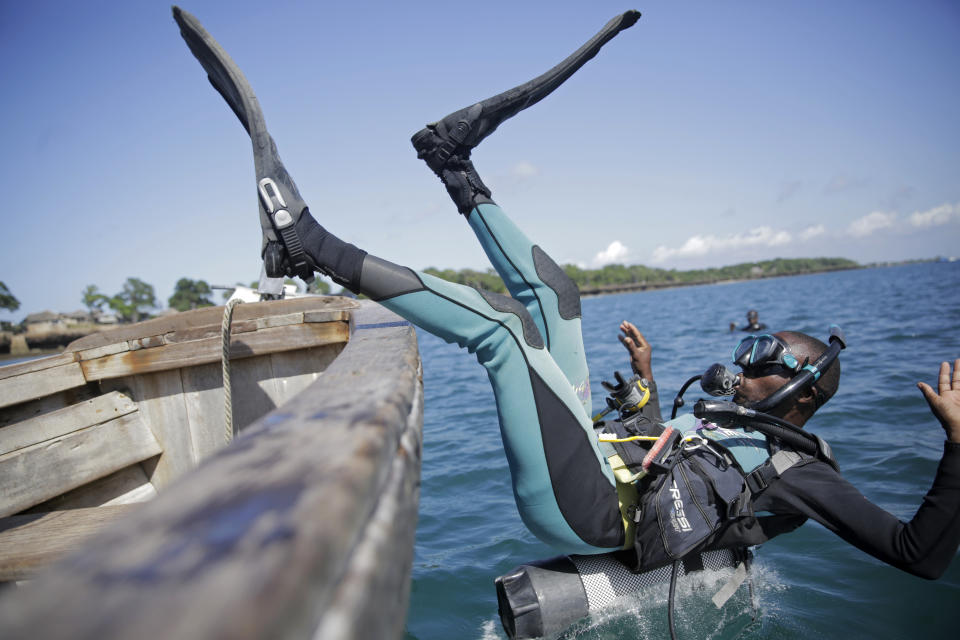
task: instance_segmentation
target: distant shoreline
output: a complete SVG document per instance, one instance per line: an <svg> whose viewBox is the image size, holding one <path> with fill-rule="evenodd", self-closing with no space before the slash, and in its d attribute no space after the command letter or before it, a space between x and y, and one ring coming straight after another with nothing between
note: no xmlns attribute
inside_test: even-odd
<svg viewBox="0 0 960 640"><path fill-rule="evenodd" d="M756 275L748 278L710 279L700 281L682 282L659 282L643 284L639 283L619 285L603 285L592 287L580 287L580 297L592 297L648 290L655 290L717 284L730 284L775 278L799 276L841 271L877 268L886 268L928 263L949 262L956 262L956 258L946 259L934 258L930 259L909 260L894 262L877 262L862 265L858 264L846 266L827 267L791 273L767 274Z"/></svg>
<svg viewBox="0 0 960 640"><path fill-rule="evenodd" d="M14 358L55 354L63 351L68 344L81 337L103 330L109 327L85 328L68 327L61 330L53 329L42 332L34 332L16 333L8 331L0 331L0 362Z"/></svg>
<svg viewBox="0 0 960 640"><path fill-rule="evenodd" d="M650 290L656 290L719 284L730 284L768 279L809 275L821 273L862 269L884 266L900 266L898 265L858 265L818 269L794 273L772 274L765 274L747 278L713 279L699 281L683 282L634 283L617 285L602 285L591 287L580 287L580 294L582 298Z"/></svg>

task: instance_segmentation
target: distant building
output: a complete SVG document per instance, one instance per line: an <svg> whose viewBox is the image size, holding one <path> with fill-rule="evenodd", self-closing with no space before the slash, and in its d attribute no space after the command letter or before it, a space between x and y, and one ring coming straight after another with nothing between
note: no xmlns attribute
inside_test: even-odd
<svg viewBox="0 0 960 640"><path fill-rule="evenodd" d="M71 312L59 314L67 326L73 326L81 324L87 324L93 322L93 318L90 312L79 310Z"/></svg>
<svg viewBox="0 0 960 640"><path fill-rule="evenodd" d="M63 328L65 324L60 315L51 311L45 311L27 315L22 322L26 328L27 332L36 333L48 332L58 330Z"/></svg>

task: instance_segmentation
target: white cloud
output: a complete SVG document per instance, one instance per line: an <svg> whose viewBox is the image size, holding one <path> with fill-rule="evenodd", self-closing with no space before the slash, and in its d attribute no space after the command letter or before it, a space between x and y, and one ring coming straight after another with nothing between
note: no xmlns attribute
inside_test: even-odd
<svg viewBox="0 0 960 640"><path fill-rule="evenodd" d="M630 250L618 240L615 240L604 250L600 252L594 257L593 262L597 267L613 263L623 263L628 255Z"/></svg>
<svg viewBox="0 0 960 640"><path fill-rule="evenodd" d="M897 215L893 213L875 211L852 222L848 228L848 232L855 237L864 237L872 234L877 231L894 226Z"/></svg>
<svg viewBox="0 0 960 640"><path fill-rule="evenodd" d="M655 263L659 263L675 257L683 258L687 257L702 256L709 253L726 251L749 247L771 247L784 245L791 242L791 235L787 231L777 230L765 226L755 228L750 231L722 236L718 236L710 234L691 236L680 248L671 248L661 245L654 250L651 261Z"/></svg>
<svg viewBox="0 0 960 640"><path fill-rule="evenodd" d="M522 179L533 177L539 175L540 171L538 167L526 162L520 162L512 168L511 173L514 177Z"/></svg>
<svg viewBox="0 0 960 640"><path fill-rule="evenodd" d="M816 225L813 225L806 228L800 232L799 236L801 241L806 241L822 235L826 232L824 225L820 224Z"/></svg>
<svg viewBox="0 0 960 640"><path fill-rule="evenodd" d="M910 223L915 227L924 228L943 225L955 220L960 219L960 202L956 205L944 204L922 212L914 212L909 219Z"/></svg>

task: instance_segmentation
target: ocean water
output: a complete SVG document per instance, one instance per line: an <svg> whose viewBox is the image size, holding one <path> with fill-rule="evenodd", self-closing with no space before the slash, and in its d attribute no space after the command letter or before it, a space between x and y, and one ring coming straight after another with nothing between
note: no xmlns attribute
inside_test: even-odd
<svg viewBox="0 0 960 640"><path fill-rule="evenodd" d="M840 324L848 338L839 393L806 426L831 443L845 476L872 501L904 520L910 519L929 487L942 450L943 432L915 385L919 379L935 385L939 362L960 357L960 263L921 264L598 297L583 300L583 329L596 408L603 406L602 379L610 380L614 370L629 372L629 361L615 335L622 319L633 321L650 341L663 412L668 415L674 395L684 380L718 361L728 363L731 349L743 334L728 331L731 320L743 325L746 310L754 307L771 330L794 329L825 339L829 323ZM514 505L491 392L484 370L465 352L421 331L419 337L424 369L425 405L423 477L406 637L411 640L505 638L498 615L493 578L524 562L557 555L525 530ZM707 576L679 585L677 630L680 638L955 638L960 620L960 560L955 560L941 580L929 582L898 571L853 548L817 524L809 522L795 532L776 538L757 551L753 578L760 619L751 625L745 588L718 612L709 601L719 578ZM560 637L585 640L667 637L665 587L628 598L568 630ZM696 384L686 394L688 408L702 394Z"/></svg>

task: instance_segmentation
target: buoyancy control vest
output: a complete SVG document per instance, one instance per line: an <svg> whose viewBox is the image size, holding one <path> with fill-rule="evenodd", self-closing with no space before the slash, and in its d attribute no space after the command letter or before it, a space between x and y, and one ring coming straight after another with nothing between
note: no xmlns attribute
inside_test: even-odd
<svg viewBox="0 0 960 640"><path fill-rule="evenodd" d="M740 428L724 428L703 422L691 415L685 415L649 429L659 439L651 444L650 438L636 439L636 429L628 430L621 422L610 422L598 427L600 446L614 473L626 535L625 548L635 549L637 561L636 570L644 571L667 565L691 553L708 548L742 547L758 543L756 515L752 499L788 469L815 461L816 457L777 446L761 433Z"/></svg>

